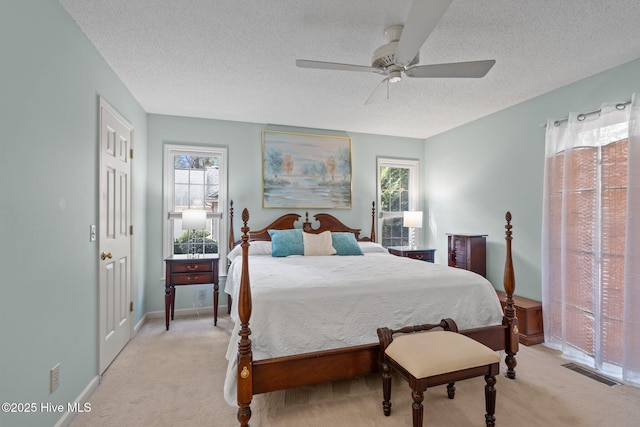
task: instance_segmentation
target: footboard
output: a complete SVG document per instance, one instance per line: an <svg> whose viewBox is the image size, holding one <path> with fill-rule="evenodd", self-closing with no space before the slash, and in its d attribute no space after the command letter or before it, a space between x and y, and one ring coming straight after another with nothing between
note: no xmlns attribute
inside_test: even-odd
<svg viewBox="0 0 640 427"><path fill-rule="evenodd" d="M337 349L254 361L253 371L254 375L253 388L253 393L257 394L325 382L351 378L376 372L378 368L378 343Z"/></svg>

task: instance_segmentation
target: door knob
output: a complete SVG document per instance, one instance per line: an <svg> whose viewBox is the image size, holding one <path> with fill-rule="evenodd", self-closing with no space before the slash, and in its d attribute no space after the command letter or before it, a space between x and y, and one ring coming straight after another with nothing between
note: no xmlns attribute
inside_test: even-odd
<svg viewBox="0 0 640 427"><path fill-rule="evenodd" d="M109 251L109 253L102 252L101 257L102 260L104 260L108 258L109 259L113 258L112 257L112 255Z"/></svg>

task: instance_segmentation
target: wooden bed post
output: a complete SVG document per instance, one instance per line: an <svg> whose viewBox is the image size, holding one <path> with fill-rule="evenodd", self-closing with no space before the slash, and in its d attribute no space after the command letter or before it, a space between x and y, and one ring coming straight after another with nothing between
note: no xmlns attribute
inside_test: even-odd
<svg viewBox="0 0 640 427"><path fill-rule="evenodd" d="M371 242L376 242L376 227L375 214L376 212L375 201L372 202L371 219L371 225L370 236Z"/></svg>
<svg viewBox="0 0 640 427"><path fill-rule="evenodd" d="M507 338L505 348L506 356L505 361L507 368L506 376L511 379L515 379L515 368L517 364L515 356L518 350L519 340L519 324L516 316L513 298L513 294L515 289L515 278L513 266L511 245L512 237L511 213L508 211L505 216L506 222L505 229L506 251L506 257L504 273L504 288L506 296L504 312L503 325L507 326Z"/></svg>
<svg viewBox="0 0 640 427"><path fill-rule="evenodd" d="M247 225L249 218L249 211L245 208L242 212L242 221L243 221L241 242L242 252L242 267L240 287L238 302L238 311L241 328L239 333L240 339L238 346L237 387L237 401L238 405L237 418L242 427L248 427L251 416L251 410L250 405L252 400L253 390L253 356L251 346L249 320L251 316L252 306L251 294L248 265L249 239L248 233L250 228Z"/></svg>
<svg viewBox="0 0 640 427"><path fill-rule="evenodd" d="M229 234L228 245L228 249L231 250L234 248L235 244L234 230L233 219L233 200L230 201L229 214L230 221L229 226Z"/></svg>

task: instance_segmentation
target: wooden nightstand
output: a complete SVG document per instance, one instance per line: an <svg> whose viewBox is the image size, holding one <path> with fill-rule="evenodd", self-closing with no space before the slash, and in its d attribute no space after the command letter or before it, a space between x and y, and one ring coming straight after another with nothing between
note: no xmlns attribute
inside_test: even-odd
<svg viewBox="0 0 640 427"><path fill-rule="evenodd" d="M175 293L175 286L203 284L208 284L213 283L214 289L213 293L214 305L214 326L217 325L218 301L219 282L218 279L218 268L219 254L207 254L194 257L187 255L174 255L165 259L166 265L165 290L165 308L166 330L169 330L169 323L174 317Z"/></svg>
<svg viewBox="0 0 640 427"><path fill-rule="evenodd" d="M402 257L406 257L418 260L434 263L434 254L436 249L427 248L418 246L419 247L401 246L391 246L386 248L391 254Z"/></svg>

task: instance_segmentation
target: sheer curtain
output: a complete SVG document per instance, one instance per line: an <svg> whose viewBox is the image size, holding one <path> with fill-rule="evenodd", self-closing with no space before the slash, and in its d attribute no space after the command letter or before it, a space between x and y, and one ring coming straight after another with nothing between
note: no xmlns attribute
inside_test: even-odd
<svg viewBox="0 0 640 427"><path fill-rule="evenodd" d="M562 351L567 356L631 384L640 385L640 98L634 94L631 103L602 105L599 113L572 113L566 121L547 123L546 134L542 245L542 292L545 340L547 345Z"/></svg>

